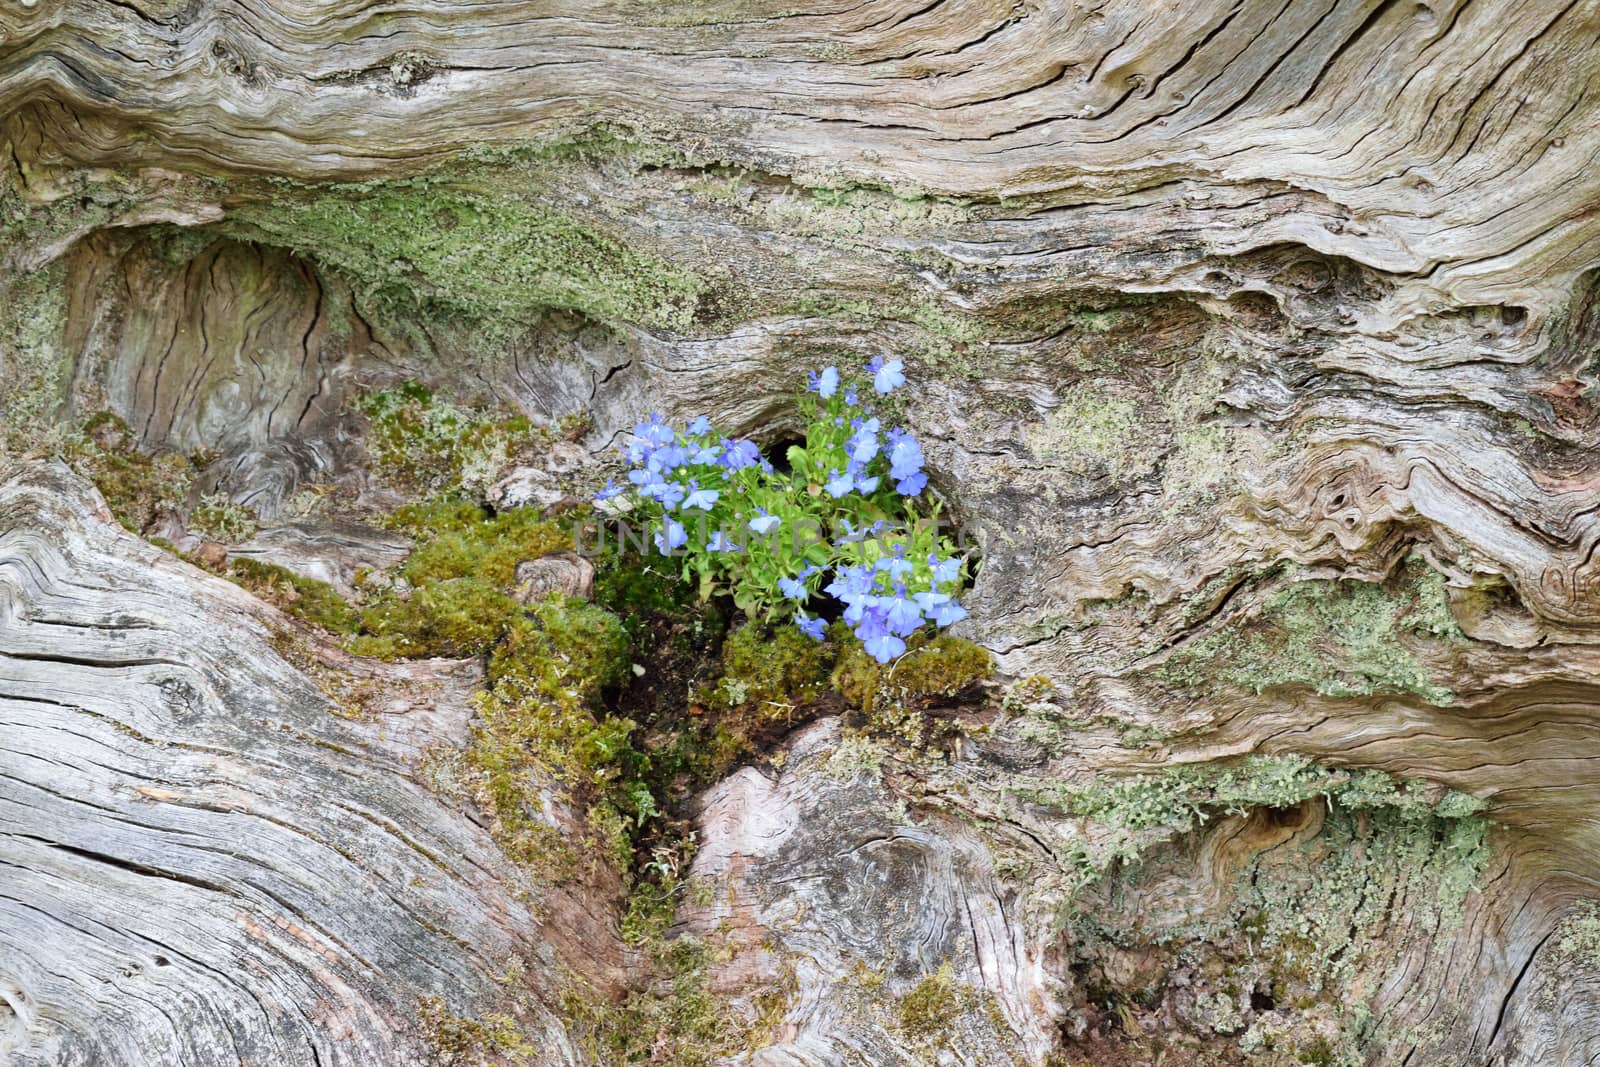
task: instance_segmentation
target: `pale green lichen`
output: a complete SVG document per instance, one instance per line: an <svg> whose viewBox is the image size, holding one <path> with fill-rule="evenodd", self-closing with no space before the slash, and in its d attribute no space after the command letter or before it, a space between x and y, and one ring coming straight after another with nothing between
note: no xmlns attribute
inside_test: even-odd
<svg viewBox="0 0 1600 1067"><path fill-rule="evenodd" d="M0 293L0 451L35 451L49 453L60 447L65 438L56 416L65 399L67 364L64 343L66 315L65 269L57 262L43 269L11 279Z"/></svg>
<svg viewBox="0 0 1600 1067"><path fill-rule="evenodd" d="M1121 777L1105 776L1082 788L1048 780L1018 781L1010 787L1018 797L1088 818L1099 828L1097 833L1070 841L1067 851L1079 885L1091 884L1116 863L1133 861L1153 843L1187 831L1219 814L1241 814L1257 808L1288 808L1314 798L1326 799L1330 807L1348 811L1386 812L1405 820L1470 820L1486 806L1481 799L1453 790L1442 790L1416 780L1397 780L1378 770L1350 770L1319 764L1302 755L1252 756L1237 765L1206 764L1172 768L1160 773Z"/></svg>
<svg viewBox="0 0 1600 1067"><path fill-rule="evenodd" d="M1554 945L1555 953L1562 961L1583 963L1589 966L1600 965L1600 906L1593 901L1583 901L1578 903L1557 929Z"/></svg>
<svg viewBox="0 0 1600 1067"><path fill-rule="evenodd" d="M1144 431L1138 405L1131 399L1091 381L1064 392L1057 408L1029 432L1028 445L1040 460L1070 473L1089 474L1103 468L1123 476L1135 476L1151 470L1158 454L1148 434Z"/></svg>
<svg viewBox="0 0 1600 1067"><path fill-rule="evenodd" d="M422 494L455 487L481 500L516 456L550 441L550 432L520 415L508 415L464 407L439 399L423 384L411 380L396 387L363 395L355 404L370 421L371 430L366 443L375 474L395 487Z"/></svg>
<svg viewBox="0 0 1600 1067"><path fill-rule="evenodd" d="M1478 799L1371 771L1339 771L1296 756L1257 758L1229 767L1186 768L1059 793L1073 810L1092 810L1094 825L1116 829L1078 881L1058 921L1081 958L1092 960L1131 949L1197 964L1207 979L1187 1017L1196 1026L1231 1036L1243 1029L1244 996L1254 989L1268 994L1278 1007L1272 1026L1252 1026L1239 1040L1247 1052L1311 1056L1303 1062L1357 1064L1382 1036L1368 1007L1378 982L1416 942L1446 936L1460 925L1467 897L1477 887L1490 858L1489 829ZM1203 862L1189 850L1198 821L1226 812L1259 814L1227 835L1213 838L1234 872L1226 892L1153 922L1147 912L1152 887L1186 877L1185 862ZM1250 850L1240 857L1226 856L1235 842Z"/></svg>
<svg viewBox="0 0 1600 1067"><path fill-rule="evenodd" d="M249 539L258 529L258 516L253 508L233 502L224 494L208 494L203 497L190 515L187 525L190 531L203 538L225 543L235 544Z"/></svg>
<svg viewBox="0 0 1600 1067"><path fill-rule="evenodd" d="M1446 603L1443 576L1415 559L1393 587L1367 581L1322 579L1293 581L1267 598L1253 622L1232 624L1179 648L1155 673L1165 681L1188 690L1220 683L1257 692L1284 685L1304 685L1330 697L1368 696L1380 692L1411 692L1436 705L1450 704L1455 697L1449 689L1434 682L1427 669L1401 639L1405 634L1419 640L1448 644L1462 638Z"/></svg>
<svg viewBox="0 0 1600 1067"><path fill-rule="evenodd" d="M241 204L231 215L232 231L284 247L337 271L364 301L386 311L403 314L430 313L468 322L491 336L504 337L533 322L547 309L567 309L604 322L627 322L679 330L691 322L703 283L691 272L643 252L599 223L510 192L452 184L441 178L419 178L394 182L287 189L273 202Z"/></svg>
<svg viewBox="0 0 1600 1067"><path fill-rule="evenodd" d="M846 781L865 776L878 777L886 754L882 746L864 733L852 732L847 734L829 756L823 767L825 774L832 779Z"/></svg>

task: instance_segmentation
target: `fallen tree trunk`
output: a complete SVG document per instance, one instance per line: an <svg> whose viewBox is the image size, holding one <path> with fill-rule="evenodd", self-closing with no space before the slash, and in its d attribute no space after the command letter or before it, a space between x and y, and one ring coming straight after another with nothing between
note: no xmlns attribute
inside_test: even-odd
<svg viewBox="0 0 1600 1067"><path fill-rule="evenodd" d="M937 944L926 959L890 952L881 996L911 997L949 960L954 984L995 997L999 1023L963 1015L960 1056L1139 1055L1146 1029L1203 1033L1215 1057L1269 1056L1273 1026L1343 1054L1397 1063L1585 1063L1595 1055L1595 942L1583 922L1595 888L1589 729L1600 692L1600 462L1596 75L1600 4L1580 2L898 3L334 4L61 0L0 10L0 106L7 152L0 397L11 451L46 451L95 411L116 412L142 447L209 454L197 488L288 519L306 490L370 494L353 394L412 376L460 398L493 398L540 418L582 414L597 457L655 407L780 442L793 433L783 403L811 368L854 351L902 355L921 386L904 415L923 437L935 483L983 545L967 631L1012 677L1048 676L1053 697L1019 702L946 769L895 765L867 802L824 773L816 750L773 783L732 779L707 798L702 875L733 880L730 902L683 916L692 929L733 922L784 944L725 980L746 1001L792 972L800 991L756 1064L886 1062L919 1047L896 1016L849 1000L869 943ZM177 623L160 662L212 674L199 708L162 735L125 719L141 703L98 673L99 651L61 651L117 629L122 594L51 592L108 585L118 553L158 556L88 522L81 504L46 505L35 473L15 482L6 623L15 756L42 721L64 746L82 717L236 752L237 704L306 688L251 631L249 599L156 570L145 596L234 598ZM1068 886L1101 843L1043 793L1128 776L1145 781L1250 755L1299 758L1426 783L1427 813L1390 800L1370 822L1319 807L1302 782L1234 804L1208 778L1210 825L1133 848L1141 864ZM561 941L487 876L450 891L446 940L401 907L352 931L448 962L465 1016L499 1011L488 983L504 950L622 959L598 924ZM441 995L441 978L373 964L374 974L267 994L259 1047L299 1048L294 1011L327 996L370 1055L401 1056L406 998ZM94 855L117 856L119 891L169 927L187 907L150 892L156 842L126 830L113 849L18 817L1 858L92 894ZM114 1029L142 993L105 997L105 959L51 979L41 957L15 947L32 969L0 977L24 1035L38 1018L128 1061ZM497 872L491 848L375 756L373 811L431 853ZM310 782L338 782L353 742L309 695L290 701L298 731L339 740L296 750ZM61 797L50 825L93 828L120 772L98 764ZM889 893L849 892L862 842L880 842L911 871ZM227 898L258 927L277 908L233 865L188 890ZM234 786L293 826L321 788L259 795L247 760ZM296 906L314 917L376 884L358 863ZM923 896L967 902L967 923L906 921L894 909ZM43 941L37 884L13 893L18 946ZM78 603L71 642L31 620L56 596ZM34 810L41 778L22 763L0 801ZM897 801L921 812L934 830L884 829ZM1255 914L1340 916L1290 934ZM179 984L223 1021L247 1007ZM1286 848L1332 890L1294 887ZM1489 802L1483 815L1441 801L1445 787ZM1176 904L1146 928L1130 898ZM26 1036L27 1063L70 1060ZM312 1040L327 1063L366 1056ZM1187 963L1160 962L1193 933ZM1367 1013L1333 1020L1330 997Z"/></svg>

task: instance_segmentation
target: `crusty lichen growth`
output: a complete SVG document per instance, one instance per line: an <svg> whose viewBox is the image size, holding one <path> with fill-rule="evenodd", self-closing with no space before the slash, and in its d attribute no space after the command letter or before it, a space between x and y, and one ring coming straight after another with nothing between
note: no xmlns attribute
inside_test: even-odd
<svg viewBox="0 0 1600 1067"><path fill-rule="evenodd" d="M1297 757L1256 758L1235 766L1191 768L1064 791L1064 805L1089 816L1094 825L1118 829L1103 846L1082 855L1083 869L1058 921L1071 932L1073 951L1086 966L1137 954L1147 962L1141 988L1102 992L1101 996L1142 998L1165 987L1159 975L1176 968L1195 996L1177 1012L1195 1035L1236 1035L1239 1047L1257 1056L1317 1054L1315 1062L1356 1064L1382 1035L1373 1025L1369 1004L1383 978L1420 941L1446 936L1460 925L1465 902L1487 866L1489 827L1478 799L1371 771L1339 771ZM1218 891L1191 898L1183 887L1220 871L1230 876ZM1203 822L1228 814L1236 819L1201 846L1193 834Z"/></svg>
<svg viewBox="0 0 1600 1067"><path fill-rule="evenodd" d="M44 269L10 278L0 288L0 451L50 453L60 446L64 438L56 415L65 398L68 363L64 348L66 309L65 270L58 262Z"/></svg>
<svg viewBox="0 0 1600 1067"><path fill-rule="evenodd" d="M533 322L547 309L568 309L602 321L682 330L691 321L703 283L692 273L641 251L597 221L542 204L507 187L494 192L471 183L455 184L440 176L396 181L306 189L285 186L275 201L242 204L230 215L233 232L288 248L340 273L363 301L388 312L425 312L462 320L502 339Z"/></svg>
<svg viewBox="0 0 1600 1067"><path fill-rule="evenodd" d="M520 415L505 415L463 407L437 398L431 389L416 381L408 381L394 388L365 394L355 404L368 417L370 428L366 444L374 473L394 487L417 495L457 488L480 499L517 457L551 442L551 431Z"/></svg>
<svg viewBox="0 0 1600 1067"><path fill-rule="evenodd" d="M187 526L190 531L200 537L225 543L235 544L249 539L258 529L259 517L253 508L234 502L222 494L207 494L191 512Z"/></svg>
<svg viewBox="0 0 1600 1067"><path fill-rule="evenodd" d="M1405 819L1464 819L1476 816L1487 804L1479 798L1416 780L1401 781L1374 769L1349 770L1320 764L1300 755L1250 756L1239 764L1203 764L1170 768L1160 773L1123 776L1103 775L1087 786L1074 787L1049 779L1018 778L1006 787L1016 796L1087 818L1096 830L1073 839L1066 849L1077 885L1089 885L1118 863L1136 861L1146 848L1196 827L1219 814L1241 814L1257 808L1285 809L1317 797L1348 811L1389 811Z"/></svg>
<svg viewBox="0 0 1600 1067"><path fill-rule="evenodd" d="M1056 408L1029 433L1028 445L1040 460L1060 469L1079 474L1092 473L1098 468L1129 476L1145 473L1154 466L1157 452L1134 400L1094 383L1085 383L1067 391Z"/></svg>
<svg viewBox="0 0 1600 1067"><path fill-rule="evenodd" d="M1268 597L1254 620L1231 623L1176 650L1156 672L1157 676L1182 689L1199 689L1219 683L1258 692L1281 685L1304 685L1331 697L1359 697L1381 692L1411 693L1440 706L1454 701L1450 689L1435 682L1403 638L1445 646L1462 638L1446 603L1443 576L1419 560L1413 560L1399 577L1388 585L1354 580L1293 580Z"/></svg>

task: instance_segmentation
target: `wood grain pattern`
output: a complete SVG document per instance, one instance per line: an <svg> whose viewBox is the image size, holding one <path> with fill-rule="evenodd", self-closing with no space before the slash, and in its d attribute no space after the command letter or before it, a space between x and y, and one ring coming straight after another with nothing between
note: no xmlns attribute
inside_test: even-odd
<svg viewBox="0 0 1600 1067"><path fill-rule="evenodd" d="M1049 762L1017 769L1012 735L955 760L944 784L838 782L823 772L825 731L774 782L743 771L707 796L701 871L734 884L733 900L683 922L736 925L746 948L725 979L745 1003L794 965L798 994L761 1067L892 1061L914 1043L856 995L869 942L892 941L889 992L902 997L943 956L962 985L993 997L1005 1026L970 1024L950 1062L1041 1061L1063 1034L1093 1035L1067 935L1041 936L1030 893L993 872L1007 848L1049 868L1080 832L1056 817L972 799L1032 774L1072 784L1260 753L1298 754L1454 787L1490 801L1492 856L1453 933L1430 933L1418 889L1397 890L1392 934L1362 940L1359 991L1373 1006L1377 1063L1584 1064L1596 1056L1597 962L1562 950L1562 922L1596 894L1592 732L1600 699L1600 166L1600 4L1592 0L1095 0L695 0L417 0L44 0L0 6L0 166L6 182L0 297L14 308L47 271L65 304L60 330L0 336L0 378L49 351L65 369L54 413L65 423L107 406L131 422L145 447L221 450L220 489L273 515L303 482L362 483L358 434L340 414L354 389L417 374L460 396L494 396L536 417L586 412L597 456L649 409L781 440L789 398L809 367L856 352L904 355L918 389L906 404L952 512L982 539L967 628L1011 675L1047 674L1087 728ZM19 967L0 970L12 1031L32 1063L139 1062L128 1042L176 1041L158 1019L185 995L210 1007L194 1062L277 1062L319 1030L290 1010L327 1000L356 1045L316 1044L323 1062L405 1062L405 998L454 988L464 1011L487 1011L503 955L615 951L597 918L541 931L512 896L482 835L411 787L381 742L316 710L315 694L262 643L256 605L91 522L77 490L35 473L7 483L3 606L9 851L27 892L0 894ZM265 212L331 203L374 213L420 175L425 195L555 214L587 235L578 297L478 263L262 225ZM1184 922L1221 915L1237 870L1271 874L1280 848L1332 832L1297 807L1293 825L1233 815L1150 858L1145 900L1205 889ZM273 814L248 853L293 872L208 853L237 812L130 800L134 771L181 795L212 789ZM694 283L661 302L617 300L593 235ZM366 810L473 873L445 878L387 831L313 807L314 794L350 784ZM355 928L338 908L408 873L439 883L426 923L396 902ZM154 926L130 940L89 887L108 877ZM216 961L236 955L296 986L252 999ZM449 315L484 294L514 304L509 326ZM80 769L73 791L46 795L40 751ZM67 937L84 964L55 975L31 949ZM358 841L381 869L327 855L325 842ZM353 262L382 274L409 299L385 304ZM1137 975L1154 935L1107 959ZM937 814L910 830L890 814L907 799ZM1161 732L1141 748L1102 727L1109 721ZM158 943L205 965L153 969ZM41 914L27 902L60 892L66 911Z"/></svg>

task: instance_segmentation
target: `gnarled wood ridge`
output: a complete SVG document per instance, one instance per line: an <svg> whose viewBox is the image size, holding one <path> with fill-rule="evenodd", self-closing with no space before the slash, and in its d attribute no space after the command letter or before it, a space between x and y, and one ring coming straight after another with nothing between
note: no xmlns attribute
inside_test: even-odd
<svg viewBox="0 0 1600 1067"><path fill-rule="evenodd" d="M0 0L0 1059L11 1065L1589 1063L1600 1057L1600 2L1596 0ZM778 659L790 645L694 645L698 606L640 607L649 573L602 570L591 604L507 599L560 524L537 525L511 503L569 506L614 471L613 447L651 409L777 444L808 371L890 352L908 364L902 418L921 435L936 490L971 531L983 557L958 633L992 652L997 674L960 688L861 673L830 645L813 685ZM499 505L493 515L403 521L430 494L455 492ZM590 577L569 555L539 570L541 587L585 594Z"/></svg>

